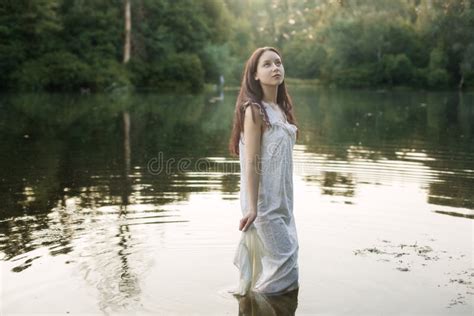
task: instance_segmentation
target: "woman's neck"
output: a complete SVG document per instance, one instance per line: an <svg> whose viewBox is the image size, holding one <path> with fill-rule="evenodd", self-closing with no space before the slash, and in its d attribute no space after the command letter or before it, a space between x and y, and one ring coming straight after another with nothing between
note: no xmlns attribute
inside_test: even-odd
<svg viewBox="0 0 474 316"><path fill-rule="evenodd" d="M262 85L263 95L262 101L269 103L277 104L277 99L278 87L276 86L266 86Z"/></svg>

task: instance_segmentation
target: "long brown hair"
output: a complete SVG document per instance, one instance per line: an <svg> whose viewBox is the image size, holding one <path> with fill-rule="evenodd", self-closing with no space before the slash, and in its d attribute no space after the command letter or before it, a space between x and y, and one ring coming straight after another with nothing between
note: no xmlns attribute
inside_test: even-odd
<svg viewBox="0 0 474 316"><path fill-rule="evenodd" d="M254 122L256 113L262 115L266 124L269 125L268 117L265 109L262 105L263 91L259 82L254 77L257 70L258 63L261 56L265 51L271 50L277 54L283 62L281 55L277 49L272 47L262 47L255 50L247 61L245 67L242 77L241 88L235 106L233 126L229 143L229 150L232 155L239 156L239 144L244 122L244 115L246 107L250 105L252 110L252 118ZM277 97L277 103L280 108L285 114L289 123L296 125L296 120L293 111L293 106L291 98L287 91L285 80L278 86Z"/></svg>

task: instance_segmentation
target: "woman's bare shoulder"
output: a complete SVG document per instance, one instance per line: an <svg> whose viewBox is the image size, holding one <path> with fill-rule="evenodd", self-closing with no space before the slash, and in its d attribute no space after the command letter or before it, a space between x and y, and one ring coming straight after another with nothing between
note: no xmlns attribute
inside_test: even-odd
<svg viewBox="0 0 474 316"><path fill-rule="evenodd" d="M245 121L249 120L253 124L255 124L262 128L262 132L268 125L269 127L269 121L267 115L264 110L262 105L256 102L248 101L247 101L243 103L244 111L245 111L244 115L244 119Z"/></svg>
<svg viewBox="0 0 474 316"><path fill-rule="evenodd" d="M257 104L253 103L249 103L245 108L245 113L244 117L245 121L249 121L252 124L254 124L258 126L261 126L263 122L261 115L259 115L260 110Z"/></svg>

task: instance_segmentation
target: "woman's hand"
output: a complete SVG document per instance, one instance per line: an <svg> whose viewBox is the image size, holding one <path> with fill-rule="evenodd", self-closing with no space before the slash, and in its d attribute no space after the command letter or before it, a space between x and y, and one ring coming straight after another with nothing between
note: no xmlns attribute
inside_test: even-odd
<svg viewBox="0 0 474 316"><path fill-rule="evenodd" d="M247 231L248 227L253 223L257 216L257 213L255 212L248 212L246 216L243 217L240 221L239 230Z"/></svg>

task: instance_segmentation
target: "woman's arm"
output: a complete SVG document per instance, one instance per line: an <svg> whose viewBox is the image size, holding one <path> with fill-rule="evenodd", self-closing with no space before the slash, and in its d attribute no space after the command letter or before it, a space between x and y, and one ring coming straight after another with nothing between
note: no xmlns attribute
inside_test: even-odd
<svg viewBox="0 0 474 316"><path fill-rule="evenodd" d="M246 231L253 222L257 216L258 187L259 185L259 175L258 170L260 170L259 161L260 154L262 118L256 113L252 113L252 104L245 109L244 126L245 166L247 183L246 187L249 207L248 208L247 213L240 221L239 230Z"/></svg>

